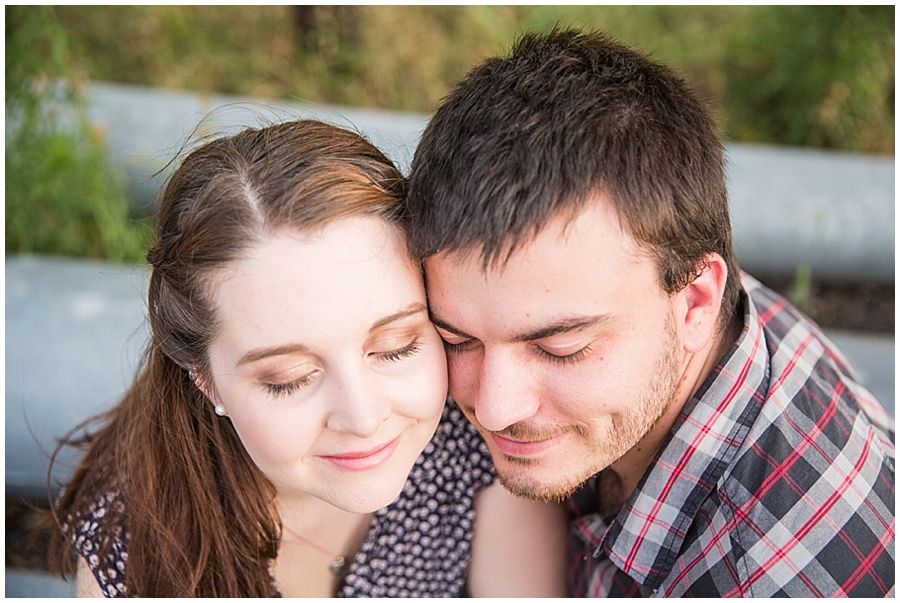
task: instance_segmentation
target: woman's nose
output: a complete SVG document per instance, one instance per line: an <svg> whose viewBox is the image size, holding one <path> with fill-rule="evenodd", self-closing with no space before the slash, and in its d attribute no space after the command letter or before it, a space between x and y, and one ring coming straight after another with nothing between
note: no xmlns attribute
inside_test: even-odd
<svg viewBox="0 0 900 603"><path fill-rule="evenodd" d="M390 417L390 407L389 398L379 385L375 377L368 375L365 367L359 367L352 370L345 370L335 377L334 390L330 402L330 410L326 424L329 429L339 432L348 433L360 438L366 438L375 434L382 423Z"/></svg>

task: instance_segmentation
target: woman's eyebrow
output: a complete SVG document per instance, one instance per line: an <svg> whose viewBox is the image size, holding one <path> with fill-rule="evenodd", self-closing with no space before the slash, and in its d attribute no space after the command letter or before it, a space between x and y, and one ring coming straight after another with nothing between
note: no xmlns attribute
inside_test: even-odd
<svg viewBox="0 0 900 603"><path fill-rule="evenodd" d="M417 302L412 304L405 309L393 314L380 319L373 323L369 330L370 333L386 325L409 316L422 312L427 312L426 305L420 302Z"/></svg>
<svg viewBox="0 0 900 603"><path fill-rule="evenodd" d="M266 348L262 348L249 351L237 362L237 366L255 362L267 357L292 354L299 352L304 352L309 351L307 347L301 344L287 344L285 345L275 346Z"/></svg>
<svg viewBox="0 0 900 603"><path fill-rule="evenodd" d="M250 350L237 362L237 366L252 363L268 357L291 354L301 352L307 352L308 348L305 345L297 343L298 344L288 344ZM427 309L424 304L418 302L411 305L405 309L378 320L373 324L369 331L370 333L386 325L411 315L426 311Z"/></svg>

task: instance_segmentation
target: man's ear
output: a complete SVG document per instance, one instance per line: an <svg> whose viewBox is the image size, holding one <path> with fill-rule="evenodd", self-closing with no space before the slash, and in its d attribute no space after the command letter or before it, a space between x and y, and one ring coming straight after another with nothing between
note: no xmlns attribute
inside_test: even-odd
<svg viewBox="0 0 900 603"><path fill-rule="evenodd" d="M695 353L703 349L715 334L724 290L727 278L727 264L719 254L709 253L701 265L702 269L687 287L681 292L684 297L686 308L684 323L684 350Z"/></svg>

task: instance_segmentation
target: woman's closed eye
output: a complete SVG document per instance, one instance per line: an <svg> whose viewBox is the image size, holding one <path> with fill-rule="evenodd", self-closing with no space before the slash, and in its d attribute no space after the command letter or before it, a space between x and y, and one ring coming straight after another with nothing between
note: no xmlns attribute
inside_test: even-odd
<svg viewBox="0 0 900 603"><path fill-rule="evenodd" d="M382 351L372 352L373 355L379 359L391 362L394 362L407 357L413 356L421 350L421 344L419 339L415 338L405 345L398 348Z"/></svg>
<svg viewBox="0 0 900 603"><path fill-rule="evenodd" d="M310 386L320 378L323 370L319 363L307 358L300 358L294 361L271 363L268 368L263 367L256 377L269 395L276 398L288 397Z"/></svg>
<svg viewBox="0 0 900 603"><path fill-rule="evenodd" d="M316 379L321 371L316 370L297 379L283 383L263 382L263 385L270 395L275 398L287 397L312 384Z"/></svg>

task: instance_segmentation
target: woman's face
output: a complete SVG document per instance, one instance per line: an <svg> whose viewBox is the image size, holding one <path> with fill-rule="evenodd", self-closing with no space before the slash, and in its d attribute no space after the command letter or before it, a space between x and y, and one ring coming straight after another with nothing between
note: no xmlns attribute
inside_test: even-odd
<svg viewBox="0 0 900 603"><path fill-rule="evenodd" d="M232 264L215 279L213 292L220 329L210 348L212 387L208 395L225 409L252 460L275 485L281 500L312 495L346 511L368 513L390 504L401 491L411 467L435 431L445 402L447 377L443 344L429 320L421 274L408 258L401 234L385 221L367 216L340 219L315 234L283 231L255 247L241 260Z"/></svg>

